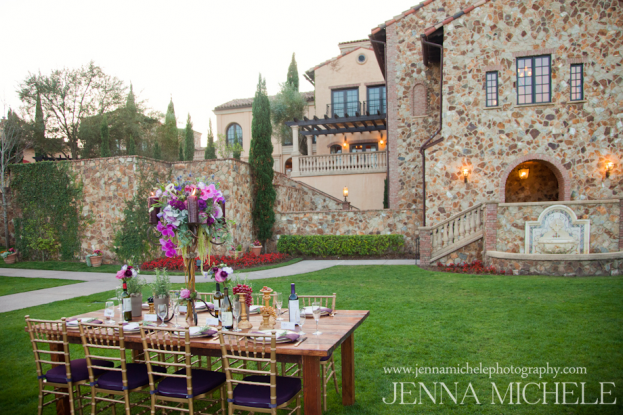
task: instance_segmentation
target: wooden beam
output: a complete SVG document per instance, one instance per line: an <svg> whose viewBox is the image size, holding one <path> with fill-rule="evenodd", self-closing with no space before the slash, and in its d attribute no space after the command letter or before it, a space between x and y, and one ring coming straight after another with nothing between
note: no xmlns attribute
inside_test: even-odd
<svg viewBox="0 0 623 415"><path fill-rule="evenodd" d="M285 123L288 126L297 125L301 126L314 125L332 124L341 123L364 122L368 121L385 120L386 118L386 114L366 115L362 115L358 117L341 117L337 116L333 117L329 117L325 114L323 119L318 120L300 121L295 119L295 121L289 121Z"/></svg>
<svg viewBox="0 0 623 415"><path fill-rule="evenodd" d="M348 127L327 129L320 132L311 132L305 131L299 133L304 136L309 135L326 135L348 133L357 133L375 131L385 131L387 127L383 126L373 125L375 126L355 127Z"/></svg>

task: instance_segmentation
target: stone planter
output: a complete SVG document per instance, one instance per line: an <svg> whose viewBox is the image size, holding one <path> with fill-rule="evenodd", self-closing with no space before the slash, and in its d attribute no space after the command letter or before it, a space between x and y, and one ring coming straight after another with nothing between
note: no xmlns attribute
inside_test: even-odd
<svg viewBox="0 0 623 415"><path fill-rule="evenodd" d="M167 296L169 295L163 297L157 296L154 295L154 308L157 315L158 309L158 305L161 304L166 304L167 306L167 317L169 313L169 307L170 296Z"/></svg>
<svg viewBox="0 0 623 415"><path fill-rule="evenodd" d="M5 259L4 257L4 262L7 264L12 264L16 262L17 260L17 253L15 253L8 255Z"/></svg>
<svg viewBox="0 0 623 415"><path fill-rule="evenodd" d="M132 317L141 317L142 315L142 294L131 294L132 313Z"/></svg>
<svg viewBox="0 0 623 415"><path fill-rule="evenodd" d="M236 259L242 256L242 251L227 251L227 254L228 256Z"/></svg>
<svg viewBox="0 0 623 415"><path fill-rule="evenodd" d="M257 256L259 256L261 252L262 248L262 246L253 246L250 248L252 253Z"/></svg>
<svg viewBox="0 0 623 415"><path fill-rule="evenodd" d="M103 256L99 255L95 256L91 256L90 259L91 263L93 267L100 267L102 263Z"/></svg>

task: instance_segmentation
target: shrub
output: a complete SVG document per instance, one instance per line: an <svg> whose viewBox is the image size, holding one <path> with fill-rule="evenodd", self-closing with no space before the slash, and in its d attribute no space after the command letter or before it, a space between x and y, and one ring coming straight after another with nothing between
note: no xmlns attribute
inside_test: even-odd
<svg viewBox="0 0 623 415"><path fill-rule="evenodd" d="M393 253L401 252L404 245L404 235L314 235L310 236L292 235L281 235L278 242L277 247L278 251L292 255L319 256L375 256Z"/></svg>

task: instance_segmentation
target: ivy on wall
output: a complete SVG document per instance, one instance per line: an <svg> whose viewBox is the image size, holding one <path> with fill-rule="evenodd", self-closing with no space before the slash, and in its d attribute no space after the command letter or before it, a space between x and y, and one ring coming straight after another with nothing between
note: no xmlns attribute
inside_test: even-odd
<svg viewBox="0 0 623 415"><path fill-rule="evenodd" d="M151 164L142 159L138 159L137 172L137 184L134 196L126 201L123 213L124 217L119 223L115 235L113 251L121 262L131 262L135 264L140 264L157 256L156 248L160 247L157 236L149 222L148 205L148 198L150 193L155 187L157 183L157 177Z"/></svg>
<svg viewBox="0 0 623 415"><path fill-rule="evenodd" d="M28 164L18 164L10 166L11 176L11 188L13 192L15 205L20 213L20 217L14 218L16 241L16 247L24 259L48 259L57 255L63 260L72 260L80 253L80 227L84 220L79 214L81 206L83 185L71 171L68 162L39 162Z"/></svg>

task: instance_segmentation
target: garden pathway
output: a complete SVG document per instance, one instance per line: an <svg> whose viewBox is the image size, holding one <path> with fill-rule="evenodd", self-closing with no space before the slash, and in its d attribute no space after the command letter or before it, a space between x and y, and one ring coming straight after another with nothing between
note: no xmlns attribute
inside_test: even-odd
<svg viewBox="0 0 623 415"><path fill-rule="evenodd" d="M42 278L67 279L84 281L86 282L3 296L0 297L0 313L88 295L106 291L114 290L118 283L113 274L105 273L57 271L23 269L5 268L0 268L0 275L11 277ZM302 274L317 271L339 265L413 265L415 260L408 259L404 260L307 260L283 267L251 272L238 271L239 276L253 279L274 278ZM184 277L174 274L171 278L172 283L184 283ZM149 283L155 276L151 275L142 275ZM198 277L197 281L200 282L204 278Z"/></svg>

